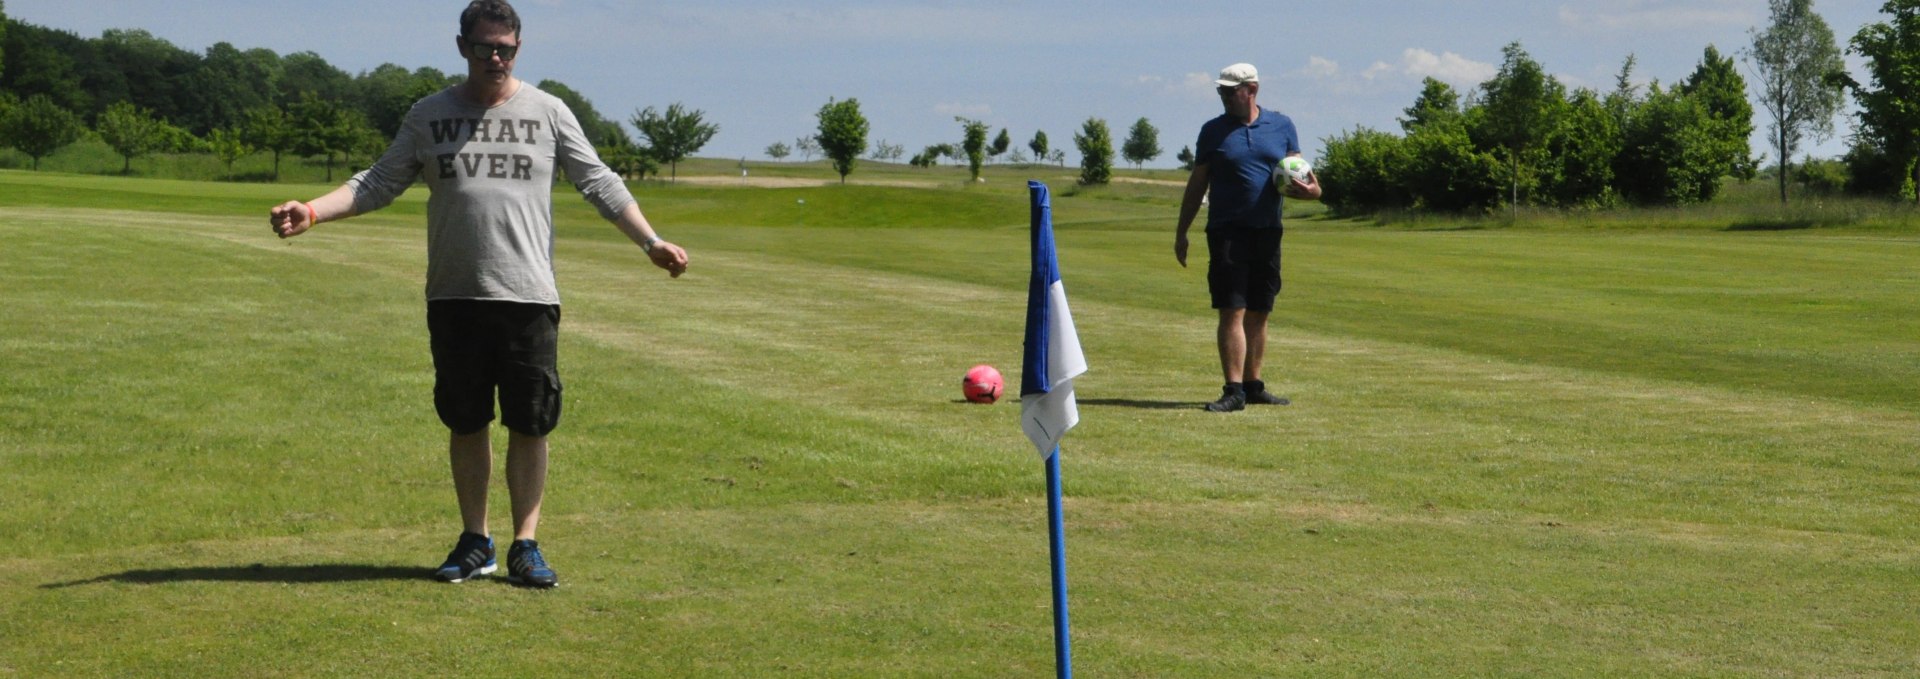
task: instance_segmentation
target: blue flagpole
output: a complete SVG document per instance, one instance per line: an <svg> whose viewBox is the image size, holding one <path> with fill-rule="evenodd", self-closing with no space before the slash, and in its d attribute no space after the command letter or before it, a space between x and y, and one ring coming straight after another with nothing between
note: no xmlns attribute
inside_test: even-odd
<svg viewBox="0 0 1920 679"><path fill-rule="evenodd" d="M1070 679L1072 675L1070 632L1068 613L1064 535L1064 524L1059 459L1061 450L1057 445L1046 460L1050 530L1050 541L1057 677L1061 679Z"/></svg>

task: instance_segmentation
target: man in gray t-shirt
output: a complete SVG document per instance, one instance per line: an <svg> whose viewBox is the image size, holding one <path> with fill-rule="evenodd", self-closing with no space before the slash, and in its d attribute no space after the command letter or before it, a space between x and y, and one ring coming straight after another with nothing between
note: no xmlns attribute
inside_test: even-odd
<svg viewBox="0 0 1920 679"><path fill-rule="evenodd" d="M506 0L474 0L461 15L457 45L468 66L466 81L416 102L383 157L339 188L309 202L289 201L271 209L270 223L281 239L298 235L321 223L384 208L419 178L429 185L427 303L436 375L435 409L450 431L450 460L465 531L435 576L454 583L496 570L495 550L487 528L487 489L492 466L489 432L496 389L509 439L506 467L515 535L508 561L511 582L551 588L558 580L535 541L548 461L547 436L558 423L561 401L556 355L560 300L553 273L552 185L558 169L600 213L643 249L653 264L678 277L687 269L687 252L657 236L622 181L600 161L573 113L559 100L511 75L521 43L519 18Z"/></svg>

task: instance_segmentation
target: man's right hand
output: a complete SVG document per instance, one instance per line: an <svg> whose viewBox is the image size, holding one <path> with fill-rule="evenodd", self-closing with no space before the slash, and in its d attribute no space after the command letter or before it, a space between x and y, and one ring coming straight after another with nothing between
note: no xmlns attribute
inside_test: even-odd
<svg viewBox="0 0 1920 679"><path fill-rule="evenodd" d="M1177 231L1174 246L1174 253L1179 264L1184 268L1187 266L1187 256L1189 248L1189 240L1186 231Z"/></svg>
<svg viewBox="0 0 1920 679"><path fill-rule="evenodd" d="M270 214L270 225L275 233L283 239L302 234L313 227L312 216L308 204L298 201L288 201L271 209Z"/></svg>

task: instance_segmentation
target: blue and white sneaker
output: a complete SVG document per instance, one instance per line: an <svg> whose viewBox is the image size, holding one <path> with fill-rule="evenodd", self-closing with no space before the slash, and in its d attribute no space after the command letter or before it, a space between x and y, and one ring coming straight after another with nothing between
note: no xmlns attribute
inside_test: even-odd
<svg viewBox="0 0 1920 679"><path fill-rule="evenodd" d="M547 565L535 539L515 540L510 547L508 581L516 584L538 588L550 588L557 585L557 574Z"/></svg>
<svg viewBox="0 0 1920 679"><path fill-rule="evenodd" d="M435 573L436 578L449 583L459 583L476 576L491 574L497 569L493 540L488 536L463 531L454 549L449 554L446 560Z"/></svg>

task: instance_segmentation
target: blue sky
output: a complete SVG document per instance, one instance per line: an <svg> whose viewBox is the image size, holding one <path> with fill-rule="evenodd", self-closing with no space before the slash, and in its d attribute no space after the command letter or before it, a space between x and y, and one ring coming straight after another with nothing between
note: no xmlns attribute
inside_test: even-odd
<svg viewBox="0 0 1920 679"><path fill-rule="evenodd" d="M959 115L1008 129L1020 149L1038 128L1075 161L1070 138L1089 117L1105 118L1117 137L1142 116L1157 126L1165 153L1154 165L1166 167L1220 106L1210 90L1212 73L1237 60L1256 64L1263 78L1262 104L1292 115L1312 156L1323 138L1361 126L1397 131L1397 119L1429 75L1468 90L1494 73L1506 44L1516 41L1568 86L1608 89L1628 53L1638 56L1637 80L1677 81L1691 72L1709 43L1736 55L1751 43L1749 31L1767 21L1767 0L1491 0L1480 2L1360 0L1315 3L926 1L918 2L775 2L744 0L663 3L607 0L519 0L524 46L516 74L530 81L556 79L585 94L605 116L624 121L640 108L680 102L703 111L722 129L699 156L762 158L767 145L812 133L816 111L831 98L858 98L872 126L870 139L902 144L911 153L928 144L959 140ZM402 0L199 0L189 3L118 0L5 0L9 17L93 37L110 28L142 28L194 52L221 41L280 52L312 51L352 74L386 63L464 70L452 43L463 2ZM1842 45L1862 26L1883 20L1879 0L1815 0ZM1822 157L1843 153L1847 120L1836 120L1836 138L1805 150ZM1755 152L1765 150L1766 114L1756 112Z"/></svg>

